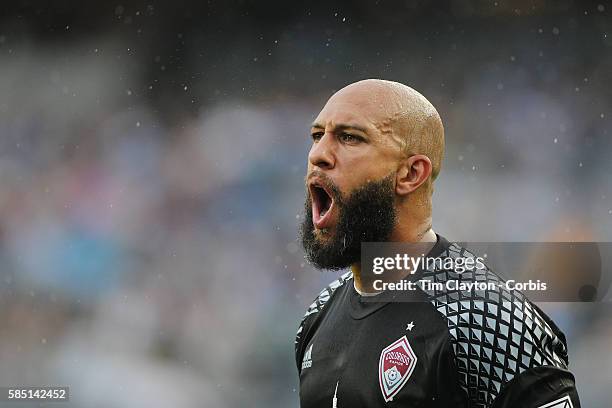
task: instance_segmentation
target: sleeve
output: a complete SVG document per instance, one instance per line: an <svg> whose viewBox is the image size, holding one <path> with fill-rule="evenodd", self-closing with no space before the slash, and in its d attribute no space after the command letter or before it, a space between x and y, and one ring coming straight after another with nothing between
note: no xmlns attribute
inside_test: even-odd
<svg viewBox="0 0 612 408"><path fill-rule="evenodd" d="M295 357L298 374L301 372L301 363L303 358L304 350L304 339L309 330L310 325L309 323L310 321L308 313L302 319L296 334L295 341Z"/></svg>
<svg viewBox="0 0 612 408"><path fill-rule="evenodd" d="M580 407L574 384L574 378L568 370L569 364L568 351L565 336L548 316L520 292L507 290L503 284L504 280L486 268L460 274L452 270L436 270L425 276L439 282L458 280L491 284L495 289L466 291L459 288L451 290L429 292L430 300L439 312L446 317L460 385L467 396L470 408L571 408ZM465 257L469 252L453 243L448 250L450 258Z"/></svg>
<svg viewBox="0 0 612 408"><path fill-rule="evenodd" d="M312 336L312 331L315 330L325 305L329 302L334 292L348 281L352 279L352 273L349 271L333 282L327 287L321 291L317 297L309 307L304 316L297 331L295 341L295 356L298 375L301 371L301 364L305 350L304 349L308 344L309 340Z"/></svg>
<svg viewBox="0 0 612 408"><path fill-rule="evenodd" d="M513 380L506 384L493 403L491 408L580 408L580 403L573 375L567 370L551 366L541 366L527 370L513 378Z"/></svg>

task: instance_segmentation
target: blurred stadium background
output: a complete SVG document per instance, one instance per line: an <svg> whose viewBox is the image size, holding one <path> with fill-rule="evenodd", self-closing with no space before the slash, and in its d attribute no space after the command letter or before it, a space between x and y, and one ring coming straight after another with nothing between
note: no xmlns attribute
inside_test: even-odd
<svg viewBox="0 0 612 408"><path fill-rule="evenodd" d="M331 93L353 80L375 77L401 81L424 93L440 111L446 126L447 154L435 192L434 229L451 239L491 241L612 240L612 92L612 4L605 1L461 1L341 2L277 4L243 0L223 2L6 2L0 11L0 385L70 385L72 407L296 407L298 399L292 338L306 306L336 274L316 272L305 263L296 235L302 208L309 125ZM571 360L584 406L607 407L610 401L612 317L609 303L586 304L543 304L568 337Z"/></svg>

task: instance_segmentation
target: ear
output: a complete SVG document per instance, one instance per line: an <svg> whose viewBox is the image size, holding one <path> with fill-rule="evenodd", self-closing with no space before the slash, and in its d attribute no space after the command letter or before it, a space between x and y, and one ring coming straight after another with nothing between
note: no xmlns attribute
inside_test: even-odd
<svg viewBox="0 0 612 408"><path fill-rule="evenodd" d="M426 156L421 154L417 154L409 157L401 163L396 176L396 194L403 196L411 193L416 190L431 176L432 170L431 160Z"/></svg>

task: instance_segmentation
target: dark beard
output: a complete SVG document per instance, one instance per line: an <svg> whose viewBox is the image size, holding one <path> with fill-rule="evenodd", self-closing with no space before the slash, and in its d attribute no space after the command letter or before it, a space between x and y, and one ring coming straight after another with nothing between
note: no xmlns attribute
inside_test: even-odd
<svg viewBox="0 0 612 408"><path fill-rule="evenodd" d="M311 207L311 195L307 192L304 220L300 229L300 236L307 260L317 268L336 270L345 268L354 263L360 262L362 242L383 242L388 240L396 223L397 216L394 204L394 175L392 174L380 180L367 182L352 193L344 201L339 190L330 180L326 180L329 188L334 196L334 205L338 207L338 220L334 235L328 238L327 242L323 242L315 235Z"/></svg>

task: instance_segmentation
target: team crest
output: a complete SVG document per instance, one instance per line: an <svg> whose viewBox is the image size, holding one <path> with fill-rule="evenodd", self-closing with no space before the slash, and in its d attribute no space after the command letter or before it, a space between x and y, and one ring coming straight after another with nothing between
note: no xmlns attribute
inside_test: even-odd
<svg viewBox="0 0 612 408"><path fill-rule="evenodd" d="M401 390L411 375L416 365L417 359L406 337L405 335L381 351L379 363L379 382L383 396L386 402L391 401L396 394Z"/></svg>

